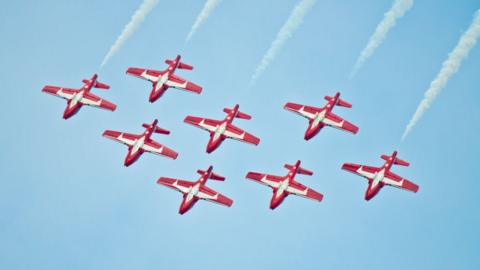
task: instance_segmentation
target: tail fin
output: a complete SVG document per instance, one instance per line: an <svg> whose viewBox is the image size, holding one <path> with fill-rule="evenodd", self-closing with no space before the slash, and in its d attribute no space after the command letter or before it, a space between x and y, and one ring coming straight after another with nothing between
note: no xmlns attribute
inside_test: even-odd
<svg viewBox="0 0 480 270"><path fill-rule="evenodd" d="M338 99L336 105L348 108L350 108L353 106L348 102L339 98ZM326 96L323 98L328 101L332 101L330 100L334 99L334 97Z"/></svg>
<svg viewBox="0 0 480 270"><path fill-rule="evenodd" d="M297 172L298 174L309 175L313 175L313 172L309 170L305 169L301 167L298 167ZM294 165L286 164L283 166L289 170L293 169L294 167Z"/></svg>
<svg viewBox="0 0 480 270"><path fill-rule="evenodd" d="M220 181L224 181L225 179L225 177L219 175L213 172L211 172L209 179ZM197 174L198 173L202 175L207 171L201 170L197 170Z"/></svg>
<svg viewBox="0 0 480 270"><path fill-rule="evenodd" d="M180 69L192 70L193 68L194 67L190 65L182 62L179 62L178 67ZM169 65L173 64L174 62L174 60L167 59L166 61L165 59L165 63Z"/></svg>
<svg viewBox="0 0 480 270"><path fill-rule="evenodd" d="M170 131L159 127L157 126L156 125L153 132L161 134L165 134L166 135L170 134ZM145 124L142 124L143 127L148 129L149 127L150 129L151 124L143 123Z"/></svg>
<svg viewBox="0 0 480 270"><path fill-rule="evenodd" d="M237 111L236 115L234 116L237 118L249 120L252 118L249 114L244 113L240 111ZM224 108L223 111L228 114L232 112L233 110L229 108Z"/></svg>
<svg viewBox="0 0 480 270"><path fill-rule="evenodd" d="M402 166L409 166L410 164L410 163L401 159L397 158L395 158L393 162L393 164L399 165ZM390 156L385 155L381 155L381 158L386 161L388 161L390 158Z"/></svg>

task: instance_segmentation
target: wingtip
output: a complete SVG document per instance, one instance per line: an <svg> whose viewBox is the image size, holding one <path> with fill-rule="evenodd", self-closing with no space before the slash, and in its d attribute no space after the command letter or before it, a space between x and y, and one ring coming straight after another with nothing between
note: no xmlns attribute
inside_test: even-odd
<svg viewBox="0 0 480 270"><path fill-rule="evenodd" d="M349 170L347 169L351 167L349 163L343 163L341 167L341 169L345 170Z"/></svg>
<svg viewBox="0 0 480 270"><path fill-rule="evenodd" d="M353 130L352 131L353 134L357 134L359 130L359 128L355 126Z"/></svg>

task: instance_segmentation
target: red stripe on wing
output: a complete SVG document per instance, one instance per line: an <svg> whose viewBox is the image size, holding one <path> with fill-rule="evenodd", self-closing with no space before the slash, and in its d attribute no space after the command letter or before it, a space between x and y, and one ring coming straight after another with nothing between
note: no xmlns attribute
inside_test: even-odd
<svg viewBox="0 0 480 270"><path fill-rule="evenodd" d="M303 107L303 111L313 114L314 114L322 110L323 109L311 106L310 106L294 103L289 102L284 105L284 109L290 110L295 112L299 112Z"/></svg>
<svg viewBox="0 0 480 270"><path fill-rule="evenodd" d="M194 185L194 183L188 181L177 179L165 177L161 177L157 180L157 184L163 185L181 192L184 193L176 186L180 186L185 188L189 188Z"/></svg>
<svg viewBox="0 0 480 270"><path fill-rule="evenodd" d="M209 199L211 198L201 198L204 199L221 204L226 206L229 207L233 204L233 200L225 196L220 193L213 190L205 186L201 186L199 190L199 191L213 197L217 196L216 197L216 198Z"/></svg>
<svg viewBox="0 0 480 270"><path fill-rule="evenodd" d="M77 94L76 93L80 90L68 88L64 88L56 86L46 85L42 90L42 91L53 95L57 95L57 92L60 90L65 93L71 95Z"/></svg>

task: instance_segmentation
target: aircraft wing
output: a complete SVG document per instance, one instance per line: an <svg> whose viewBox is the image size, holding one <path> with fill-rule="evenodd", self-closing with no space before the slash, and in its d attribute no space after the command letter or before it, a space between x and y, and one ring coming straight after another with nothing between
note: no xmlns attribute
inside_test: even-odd
<svg viewBox="0 0 480 270"><path fill-rule="evenodd" d="M160 177L157 182L157 184L160 184L173 189L182 193L188 193L190 189L194 184L194 183L189 181L165 177Z"/></svg>
<svg viewBox="0 0 480 270"><path fill-rule="evenodd" d="M42 90L43 92L51 94L68 100L71 100L78 91L79 93L79 90L75 89L59 87L58 86L54 86L46 85Z"/></svg>
<svg viewBox="0 0 480 270"><path fill-rule="evenodd" d="M144 146L143 144L142 149L148 152L159 155L165 156L172 159L176 159L178 155L178 153L171 149L153 140L148 140L150 141L145 141Z"/></svg>
<svg viewBox="0 0 480 270"><path fill-rule="evenodd" d="M406 179L401 177L390 171L386 171L383 181L386 184L395 187L407 190L415 193L419 190L419 186Z"/></svg>
<svg viewBox="0 0 480 270"><path fill-rule="evenodd" d="M323 200L323 195L320 193L312 189L307 187L300 183L291 181L289 185L286 190L288 192L295 195L304 197L310 199L315 200L319 202Z"/></svg>
<svg viewBox="0 0 480 270"><path fill-rule="evenodd" d="M172 74L169 77L168 81L166 83L168 86L185 90L193 92L199 94L202 92L202 87L186 80L176 75Z"/></svg>
<svg viewBox="0 0 480 270"><path fill-rule="evenodd" d="M345 131L355 134L358 132L358 127L340 117L336 115L331 112L326 112L325 117L322 122L332 127L344 130Z"/></svg>
<svg viewBox="0 0 480 270"><path fill-rule="evenodd" d="M221 121L214 120L210 119L203 118L192 116L187 116L184 120L184 122L195 126L206 130L211 132L215 131L217 127L221 124Z"/></svg>
<svg viewBox="0 0 480 270"><path fill-rule="evenodd" d="M128 146L132 146L135 142L140 136L140 135L125 133L120 132L111 130L106 130L103 134L104 137L120 142L127 145Z"/></svg>
<svg viewBox="0 0 480 270"><path fill-rule="evenodd" d="M248 143L256 145L258 145L260 141L260 139L249 133L231 124L227 124L226 131L225 129L224 135L230 138Z"/></svg>
<svg viewBox="0 0 480 270"><path fill-rule="evenodd" d="M102 108L108 110L113 111L116 109L116 105L91 93L84 93L82 99L79 101L83 104L96 107Z"/></svg>
<svg viewBox="0 0 480 270"><path fill-rule="evenodd" d="M285 104L284 109L291 111L309 119L311 119L315 117L315 114L323 110L320 108L310 106L302 105L303 104L290 103L290 102Z"/></svg>
<svg viewBox="0 0 480 270"><path fill-rule="evenodd" d="M380 169L376 167L370 166L362 165L351 163L347 163L343 164L342 169L346 170L351 172L369 179L374 179L375 175Z"/></svg>
<svg viewBox="0 0 480 270"><path fill-rule="evenodd" d="M280 183L279 182L284 179L283 178L279 176L272 175L259 173L255 172L248 172L246 176L246 178L268 186L273 188L276 189L279 187Z"/></svg>
<svg viewBox="0 0 480 270"><path fill-rule="evenodd" d="M150 70L151 69L137 68L131 67L127 69L126 73L130 75L134 76L153 82L157 81L159 77L163 75L165 72L166 71Z"/></svg>
<svg viewBox="0 0 480 270"><path fill-rule="evenodd" d="M200 186L199 191L196 196L201 199L209 201L223 205L229 207L233 204L233 201L229 198L205 186Z"/></svg>

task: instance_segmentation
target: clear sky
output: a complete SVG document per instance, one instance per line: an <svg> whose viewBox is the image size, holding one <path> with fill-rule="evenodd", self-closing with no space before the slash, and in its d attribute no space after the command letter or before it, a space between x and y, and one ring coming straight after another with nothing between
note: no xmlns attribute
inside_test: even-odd
<svg viewBox="0 0 480 270"><path fill-rule="evenodd" d="M402 132L433 78L480 6L479 0L419 0L390 32L385 41L351 81L348 76L361 50L391 4L390 0L352 1L318 0L297 31L252 88L246 89L257 65L297 1L223 1L186 45L185 38L205 1L160 1L137 31L103 69L98 70L102 59L141 1L91 1L5 1L0 10L0 78L2 93L0 108L2 150L0 156L0 269L264 269L480 269L480 205L478 168L480 116L480 46L475 47L435 102L404 142L400 143ZM238 119L234 123L260 137L262 143L257 147L228 140L210 156L206 154L207 133L181 122L187 114L216 118L223 118L222 108L236 104L254 118L249 121ZM370 202L363 201L367 180L339 169L344 161L380 166L379 156L399 149L399 157L412 162L410 167L394 167L394 172L420 185L418 194L386 187ZM360 126L359 134L353 135L327 127L309 142L302 140L307 120L282 109L287 101L323 106L323 96L338 91L353 105L353 109L337 108L333 112ZM298 159L316 174L312 177L298 176L299 181L323 193L325 197L321 203L290 196L273 212L268 207L272 190L243 178L251 170L283 175L287 172L281 167ZM162 69L164 58L172 58L178 53L182 54L185 62L196 66L193 71L178 71L179 75L204 86L203 94L197 95L172 89L154 104L147 103L150 83L125 75L126 68L132 66ZM183 217L177 213L181 194L155 183L160 175L196 181L195 170L212 164L216 172L227 177L225 182L208 181L210 187L232 198L235 204L229 208L201 201ZM136 133L142 132L141 124L158 118L161 127L171 130L171 136L154 135L155 139L180 152L177 161L146 154L129 168L122 167L127 147L101 137L103 130L112 129ZM86 107L67 122L61 118L66 101L40 92L45 84L80 88L82 79L90 77L94 72L99 72L99 80L113 86L107 91L99 89L93 92L119 105L115 113Z"/></svg>

